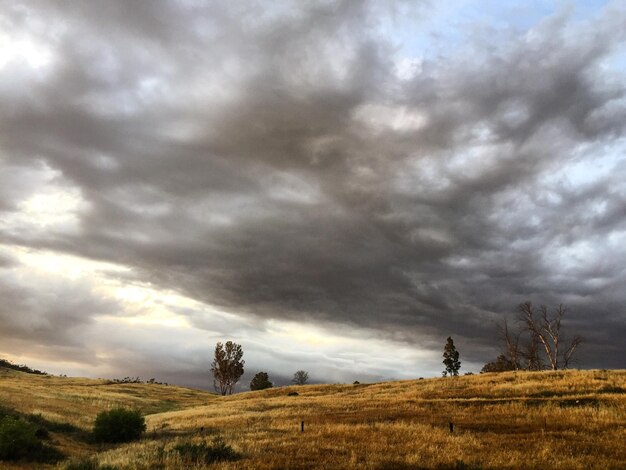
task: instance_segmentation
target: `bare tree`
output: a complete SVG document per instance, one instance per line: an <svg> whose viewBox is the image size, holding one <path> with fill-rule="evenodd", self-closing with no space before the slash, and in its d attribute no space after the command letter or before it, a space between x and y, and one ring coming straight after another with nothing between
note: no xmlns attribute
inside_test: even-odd
<svg viewBox="0 0 626 470"><path fill-rule="evenodd" d="M520 357L524 360L525 369L531 371L544 370L544 362L541 357L540 352L540 342L537 335L531 332L530 337L522 346L519 352Z"/></svg>
<svg viewBox="0 0 626 470"><path fill-rule="evenodd" d="M308 374L306 371L302 370L298 370L294 375L292 382L297 385L304 385L307 383L308 379Z"/></svg>
<svg viewBox="0 0 626 470"><path fill-rule="evenodd" d="M214 377L214 388L222 395L232 394L233 387L239 380L243 374L245 361L242 359L243 353L242 346L231 341L227 341L224 346L221 342L216 343L214 359L211 365L211 370Z"/></svg>
<svg viewBox="0 0 626 470"><path fill-rule="evenodd" d="M570 343L568 347L563 355L563 368L568 368L572 361L572 357L579 345L583 342L583 338L580 336L575 336Z"/></svg>
<svg viewBox="0 0 626 470"><path fill-rule="evenodd" d="M502 325L498 325L498 328L501 340L504 342L506 350L504 355L513 366L515 371L520 369L520 358L522 351L520 351L520 343L521 331L512 331L509 327L507 319L505 318Z"/></svg>
<svg viewBox="0 0 626 470"><path fill-rule="evenodd" d="M572 357L582 340L581 336L575 336L571 341L567 342L564 339L561 331L562 321L567 309L561 304L555 309L551 316L546 305L541 305L537 311L531 302L526 302L519 305L520 319L530 333L531 337L531 344L534 342L542 346L548 359L550 368L554 371L567 366L571 363Z"/></svg>

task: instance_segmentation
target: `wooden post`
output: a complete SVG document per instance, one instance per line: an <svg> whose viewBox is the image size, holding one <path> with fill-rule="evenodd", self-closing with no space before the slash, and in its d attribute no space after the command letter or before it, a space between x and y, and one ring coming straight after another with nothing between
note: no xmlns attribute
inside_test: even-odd
<svg viewBox="0 0 626 470"><path fill-rule="evenodd" d="M304 432L304 421L301 421L301 432Z"/></svg>
<svg viewBox="0 0 626 470"><path fill-rule="evenodd" d="M449 427L450 433L453 433L454 431L454 425L452 421L450 422L449 423Z"/></svg>

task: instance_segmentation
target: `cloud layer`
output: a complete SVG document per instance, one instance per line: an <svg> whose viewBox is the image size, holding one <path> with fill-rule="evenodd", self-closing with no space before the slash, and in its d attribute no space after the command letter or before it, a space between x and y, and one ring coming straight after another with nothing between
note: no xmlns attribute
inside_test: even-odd
<svg viewBox="0 0 626 470"><path fill-rule="evenodd" d="M7 254L0 261L2 338L70 348L73 332L125 309L98 291L97 281L65 281L59 286L48 276L19 279L16 273L29 271L8 253L17 250L45 251L128 267L106 275L167 290L229 314L251 330L271 320L366 332L368 338L399 342L439 354L445 337L452 334L464 348L465 359L479 363L495 355L493 323L525 300L570 306L569 327L589 339L581 359L584 366L624 367L626 252L625 67L626 11L617 2L582 20L567 11L556 11L527 27L469 23L454 26L464 39L460 47L448 47L443 30L439 52L431 53L431 43L408 46L406 31L428 29L434 6L345 1L262 5L256 2L154 2L138 5L112 1L104 3L14 2L0 15L0 41L11 47L0 58L0 240ZM216 332L215 319L199 308L177 311L192 328ZM149 368L150 352L143 351L142 367Z"/></svg>

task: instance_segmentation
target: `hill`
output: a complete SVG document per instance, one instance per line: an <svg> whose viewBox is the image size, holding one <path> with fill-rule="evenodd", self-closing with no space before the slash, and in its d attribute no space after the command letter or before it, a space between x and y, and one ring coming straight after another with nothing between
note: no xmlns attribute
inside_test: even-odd
<svg viewBox="0 0 626 470"><path fill-rule="evenodd" d="M120 468L205 468L198 463L200 444L218 437L239 455L239 460L219 462L210 468L348 468L389 469L428 468L487 469L520 468L601 469L626 467L626 448L618 443L626 442L626 371L559 371L506 373L356 385L318 385L278 388L223 397L181 388L142 384L107 385L101 381L37 377L16 373L0 377L0 400L22 410L41 413L88 429L96 410L122 403L128 406L138 406L147 412L148 433L140 442L118 446L96 447L84 442L74 448L67 446L71 455L92 453L100 464ZM20 390L23 398L10 400L15 390Z"/></svg>
<svg viewBox="0 0 626 470"><path fill-rule="evenodd" d="M66 456L81 456L95 454L99 448L90 443L88 434L92 429L95 418L99 412L112 408L119 407L138 409L147 415L172 410L178 410L205 404L218 397L205 391L169 385L136 383L117 383L111 380L61 377L17 371L13 368L0 367L0 418L6 414L24 418L50 431L51 437L50 442ZM0 461L0 468L44 468L43 463L14 465Z"/></svg>

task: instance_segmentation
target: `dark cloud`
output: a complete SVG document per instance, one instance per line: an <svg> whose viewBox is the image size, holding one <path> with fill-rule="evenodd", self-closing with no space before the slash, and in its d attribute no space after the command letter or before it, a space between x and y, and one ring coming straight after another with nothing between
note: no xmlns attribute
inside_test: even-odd
<svg viewBox="0 0 626 470"><path fill-rule="evenodd" d="M527 32L512 28L473 31L459 50L422 59L410 78L397 74L398 44L383 16L395 13L377 3L344 1L307 4L285 2L269 7L252 3L193 5L182 1L132 5L125 2L88 3L44 2L10 6L1 17L10 34L27 34L50 50L50 64L32 72L17 60L0 79L0 142L1 162L0 211L9 216L37 186L41 167L57 173L57 184L76 189L88 205L78 212L78 229L19 234L2 224L0 239L6 244L45 248L132 266L137 277L239 315L347 325L375 330L377 335L436 349L449 333L459 338L469 360L483 362L493 355L493 323L523 301L569 304L571 325L589 337L584 366L623 367L620 327L624 322L626 167L623 159L626 116L623 70L610 65L625 40L626 13L619 5L606 8L597 18L578 24L565 13L545 19ZM32 326L41 342L65 341L64 332L98 314L78 297L78 305L31 306L16 300L11 307L54 324L55 332ZM196 327L211 329L200 314L188 314ZM6 283L2 288L11 299L27 297ZM9 321L8 335L25 331ZM427 6L413 13L427 19Z"/></svg>

